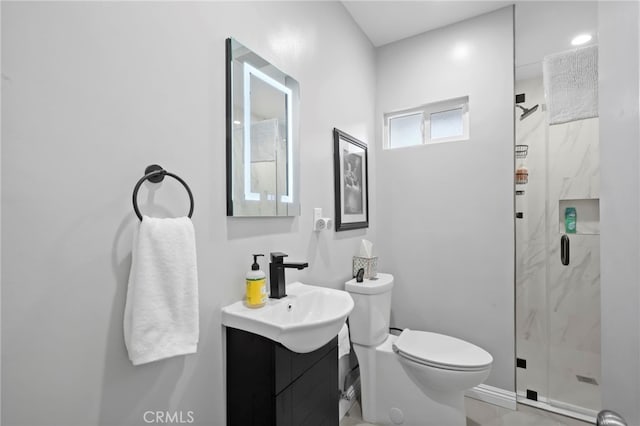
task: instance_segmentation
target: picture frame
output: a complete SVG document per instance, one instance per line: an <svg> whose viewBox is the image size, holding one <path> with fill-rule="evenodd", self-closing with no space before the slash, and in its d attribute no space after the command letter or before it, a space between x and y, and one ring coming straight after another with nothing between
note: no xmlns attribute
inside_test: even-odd
<svg viewBox="0 0 640 426"><path fill-rule="evenodd" d="M369 227L368 178L368 149L366 144L352 136L334 127L333 133L334 139L334 182L335 204L335 231L344 231Z"/></svg>

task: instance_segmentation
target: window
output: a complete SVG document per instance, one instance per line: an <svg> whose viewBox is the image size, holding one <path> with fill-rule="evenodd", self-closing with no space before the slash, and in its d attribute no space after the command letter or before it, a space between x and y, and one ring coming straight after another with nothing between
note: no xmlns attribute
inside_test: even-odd
<svg viewBox="0 0 640 426"><path fill-rule="evenodd" d="M395 116L389 120L389 139L394 142L393 147L409 146L422 144L423 136L423 129L422 125L423 121L423 116L422 112Z"/></svg>
<svg viewBox="0 0 640 426"><path fill-rule="evenodd" d="M385 134L384 149L390 149L434 143L465 140L469 139L468 96L429 104L407 110L384 114Z"/></svg>
<svg viewBox="0 0 640 426"><path fill-rule="evenodd" d="M430 133L431 140L441 140L447 138L460 138L464 136L464 132L463 115L464 117L463 107L441 112L431 113L430 119L431 123L430 127L431 135Z"/></svg>

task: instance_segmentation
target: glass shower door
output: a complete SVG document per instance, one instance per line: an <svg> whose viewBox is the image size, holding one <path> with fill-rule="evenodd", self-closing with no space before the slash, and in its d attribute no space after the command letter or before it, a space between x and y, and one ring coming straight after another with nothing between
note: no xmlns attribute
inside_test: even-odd
<svg viewBox="0 0 640 426"><path fill-rule="evenodd" d="M576 416L594 417L600 407L600 276L598 119L594 118L556 125L549 125L545 113L545 101L542 79L538 77L515 82L517 91L526 95L525 107L540 104L539 111L523 120L516 120L515 198L516 212L516 346L517 361L516 378L518 401ZM564 219L567 210L576 212L575 233L567 232ZM527 170L527 180L516 174L519 168Z"/></svg>
<svg viewBox="0 0 640 426"><path fill-rule="evenodd" d="M599 123L594 110L594 93L597 89L597 26L598 8L595 2L520 2L515 9L516 35L516 89L514 167L516 254L516 393L519 402L592 422L601 407L600 384L600 320L599 139ZM594 39L579 48L569 43L579 32L589 32ZM565 217L575 215L575 228L565 225ZM521 152L526 152L525 158L518 158Z"/></svg>
<svg viewBox="0 0 640 426"><path fill-rule="evenodd" d="M598 118L592 118L548 127L547 144L547 212L548 234L547 267L548 363L548 402L553 406L592 416L600 410L600 290L599 182L599 159ZM575 229L570 223L575 212Z"/></svg>

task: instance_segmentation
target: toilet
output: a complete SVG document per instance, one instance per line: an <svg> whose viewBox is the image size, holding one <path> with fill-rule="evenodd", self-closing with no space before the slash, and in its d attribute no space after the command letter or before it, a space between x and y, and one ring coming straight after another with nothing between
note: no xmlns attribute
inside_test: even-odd
<svg viewBox="0 0 640 426"><path fill-rule="evenodd" d="M350 337L360 366L361 388L361 400L363 419L368 422L387 425L428 426L466 426L464 391L480 384L488 377L493 360L492 356L481 348L463 340L432 332L404 329L400 335L389 335L389 322L391 303L391 294L395 278L390 274L378 273L376 278L359 283L354 279L345 283L345 290L351 294L355 305L349 317Z"/></svg>

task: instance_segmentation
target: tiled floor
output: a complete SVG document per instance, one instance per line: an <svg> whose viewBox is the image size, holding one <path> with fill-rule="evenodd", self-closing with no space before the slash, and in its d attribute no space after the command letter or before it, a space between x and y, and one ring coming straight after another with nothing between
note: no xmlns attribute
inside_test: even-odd
<svg viewBox="0 0 640 426"><path fill-rule="evenodd" d="M517 404L517 412L469 398L465 398L465 403L467 414L467 426L589 426L590 424L581 421L551 413L521 404ZM361 410L359 404L355 403L353 407L340 423L340 426L375 426L362 420Z"/></svg>

